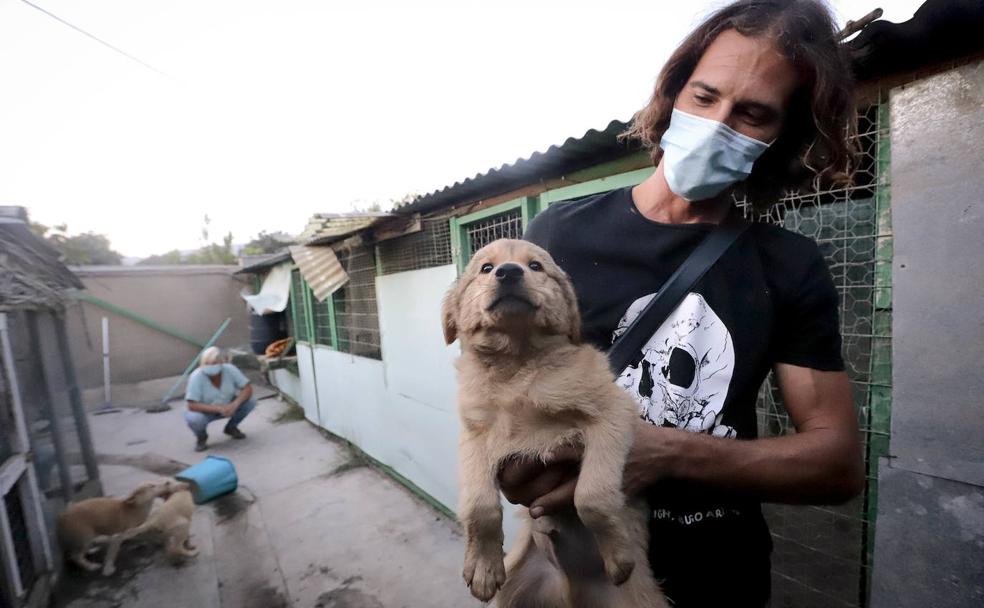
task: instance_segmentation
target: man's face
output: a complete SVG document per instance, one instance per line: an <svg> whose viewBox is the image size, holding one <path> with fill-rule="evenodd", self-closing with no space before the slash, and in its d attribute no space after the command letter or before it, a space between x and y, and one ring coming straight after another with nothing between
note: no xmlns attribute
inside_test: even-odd
<svg viewBox="0 0 984 608"><path fill-rule="evenodd" d="M720 122L745 135L764 142L772 142L779 135L790 99L798 84L798 77L792 64L780 54L766 38L745 37L732 29L722 33L712 42L700 60L689 80L677 97L674 107L685 112Z"/></svg>

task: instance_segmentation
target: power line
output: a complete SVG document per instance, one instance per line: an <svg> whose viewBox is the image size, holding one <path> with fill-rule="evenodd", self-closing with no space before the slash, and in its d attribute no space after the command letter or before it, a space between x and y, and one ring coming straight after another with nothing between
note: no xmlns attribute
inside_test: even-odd
<svg viewBox="0 0 984 608"><path fill-rule="evenodd" d="M88 32L43 8L27 0L20 0L25 4L35 9L80 33L110 49L164 77L168 77L168 75L149 64L115 46Z"/></svg>

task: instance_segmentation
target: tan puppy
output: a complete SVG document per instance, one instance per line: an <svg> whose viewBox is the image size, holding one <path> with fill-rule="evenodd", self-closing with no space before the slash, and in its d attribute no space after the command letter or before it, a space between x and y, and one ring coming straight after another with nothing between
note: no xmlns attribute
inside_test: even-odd
<svg viewBox="0 0 984 608"><path fill-rule="evenodd" d="M196 556L199 552L190 542L190 528L195 509L195 506L189 484L176 481L170 491L161 497L166 499L161 505L152 511L144 523L123 533L121 540L126 540L149 531L154 531L164 536L167 555L174 564L186 558Z"/></svg>
<svg viewBox="0 0 984 608"><path fill-rule="evenodd" d="M459 382L458 406L462 424L460 451L461 500L459 513L467 538L463 575L474 596L486 602L499 591L499 607L578 608L659 608L667 605L647 566L646 511L627 507L621 490L623 466L632 442L637 406L615 383L603 353L580 343L580 319L575 294L568 278L544 250L521 240L498 240L477 252L445 298L442 314L446 342L460 339L463 353L457 363ZM504 559L501 509L497 477L501 464L514 455L548 459L552 450L564 445L583 446L583 457L575 495L575 513L527 521L509 556Z"/></svg>
<svg viewBox="0 0 984 608"><path fill-rule="evenodd" d="M142 524L147 518L155 498L170 492L176 483L173 479L163 478L158 480L141 483L126 498L105 497L91 498L69 505L58 518L57 527L60 543L68 558L84 569L95 572L100 566L85 556L94 542L108 542L107 554L102 567L103 575L111 575L115 570L115 560L122 542L118 535Z"/></svg>

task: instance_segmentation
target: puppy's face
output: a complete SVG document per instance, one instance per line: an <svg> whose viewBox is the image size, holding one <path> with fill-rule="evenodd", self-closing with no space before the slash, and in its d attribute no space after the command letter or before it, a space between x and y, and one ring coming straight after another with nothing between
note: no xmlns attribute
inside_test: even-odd
<svg viewBox="0 0 984 608"><path fill-rule="evenodd" d="M181 481L171 478L167 478L165 482L165 487L160 497L167 499L176 492L186 491L190 491L191 487L189 483Z"/></svg>
<svg viewBox="0 0 984 608"><path fill-rule="evenodd" d="M179 482L170 478L162 478L157 480L144 482L138 485L124 500L125 503L132 506L142 505L151 502L156 498L168 494L172 487Z"/></svg>
<svg viewBox="0 0 984 608"><path fill-rule="evenodd" d="M484 247L473 256L462 275L451 288L445 298L442 311L445 340L449 345L459 336L469 336L481 330L495 330L511 334L526 332L567 336L573 344L580 341L580 319L575 293L567 276L555 263L547 252L534 244L522 240L500 239Z"/></svg>

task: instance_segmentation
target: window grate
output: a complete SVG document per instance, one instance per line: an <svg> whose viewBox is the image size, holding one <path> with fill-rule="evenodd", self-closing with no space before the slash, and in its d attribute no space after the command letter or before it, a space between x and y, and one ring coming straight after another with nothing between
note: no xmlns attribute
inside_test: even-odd
<svg viewBox="0 0 984 608"><path fill-rule="evenodd" d="M449 217L437 217L435 218L425 218L421 219L422 228L419 232L380 242L378 246L380 269L380 274L385 275L452 264L452 258Z"/></svg>
<svg viewBox="0 0 984 608"><path fill-rule="evenodd" d="M469 258L486 245L500 238L521 239L523 234L522 215L521 210L517 208L495 216L469 224L465 228L469 246Z"/></svg>
<svg viewBox="0 0 984 608"><path fill-rule="evenodd" d="M338 351L375 359L381 359L380 334L375 286L376 266L372 245L359 245L335 251L339 260L349 276L349 281L341 288L333 294L334 317L337 340L335 347Z"/></svg>

